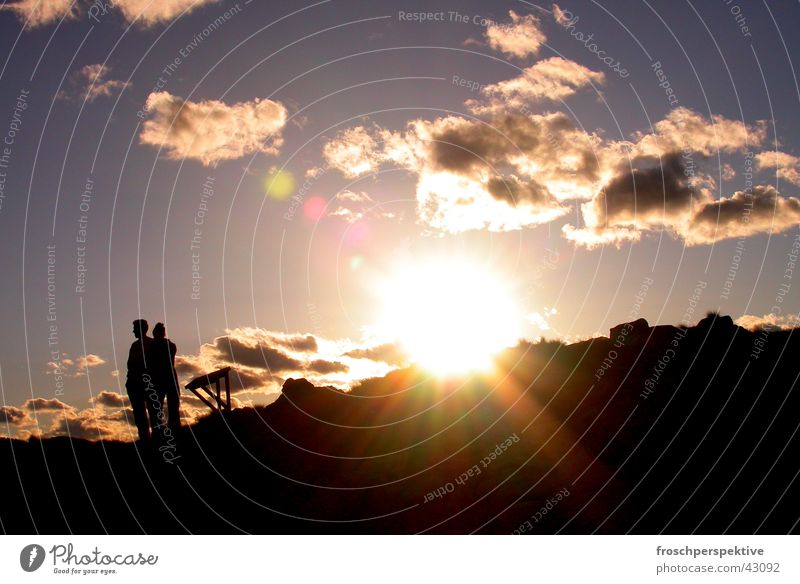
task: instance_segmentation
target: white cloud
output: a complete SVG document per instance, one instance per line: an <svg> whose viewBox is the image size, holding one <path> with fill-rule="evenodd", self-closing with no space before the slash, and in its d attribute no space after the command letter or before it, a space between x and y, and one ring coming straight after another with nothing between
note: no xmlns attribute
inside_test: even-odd
<svg viewBox="0 0 800 584"><path fill-rule="evenodd" d="M604 82L605 78L604 74L590 69L573 61L558 57L553 57L538 62L524 70L519 76L493 84L488 85L480 91L488 98L484 100L471 100L467 102L467 107L477 114L495 113L507 111L511 108L525 111L529 105L536 102L564 100L583 87Z"/></svg>
<svg viewBox="0 0 800 584"><path fill-rule="evenodd" d="M790 154L778 151L758 153L755 158L756 164L758 170L771 169L775 169L778 177L796 186L800 186L800 158Z"/></svg>
<svg viewBox="0 0 800 584"><path fill-rule="evenodd" d="M749 146L753 147L762 144L766 137L766 123L762 121L752 125L748 125L741 121L729 119L719 115L712 115L709 120L697 112L684 107L672 109L667 116L655 124L653 133L636 133L633 138L637 141L635 154L655 156L664 155L671 152L685 150L705 156L709 156L721 152L731 152L740 151Z"/></svg>
<svg viewBox="0 0 800 584"><path fill-rule="evenodd" d="M0 6L0 10L5 10L14 12L21 23L27 23L27 28L35 28L54 23L62 19L74 19L78 17L79 11L79 5L77 1L69 0L20 0L13 2L8 2Z"/></svg>
<svg viewBox="0 0 800 584"><path fill-rule="evenodd" d="M215 3L219 0L113 0L113 6L121 11L126 20L130 22L136 21L146 26L153 26L157 24L168 22L185 12L189 13L204 5Z"/></svg>
<svg viewBox="0 0 800 584"><path fill-rule="evenodd" d="M497 23L493 22L488 25L484 34L490 47L511 57L522 58L537 54L542 44L546 41L546 37L540 26L539 20L534 15L519 15L513 10L508 12L511 22L507 23Z"/></svg>
<svg viewBox="0 0 800 584"><path fill-rule="evenodd" d="M328 141L323 148L322 154L327 165L339 171L347 177L354 177L373 172L381 162L380 145L366 128L359 126L343 131L336 139Z"/></svg>
<svg viewBox="0 0 800 584"><path fill-rule="evenodd" d="M266 154L276 154L282 144L281 132L286 123L287 111L283 105L275 101L258 99L229 105L217 100L194 102L184 100L167 92L150 93L146 106L149 118L144 122L140 137L142 143L154 146L163 146L171 159L191 158L201 161L205 165L211 165L221 161L239 158L245 155L260 151Z"/></svg>
<svg viewBox="0 0 800 584"><path fill-rule="evenodd" d="M330 217L338 217L350 223L354 223L366 218L375 219L391 219L396 217L395 213L381 210L380 205L373 200L367 193L362 191L358 192L348 190L344 190L336 195L335 200L337 204L334 209L329 214Z"/></svg>
<svg viewBox="0 0 800 584"><path fill-rule="evenodd" d="M55 362L48 362L47 367L48 373L57 373L66 377L79 377L85 375L87 369L99 366L107 363L103 358L95 354L81 355L74 359L67 357L65 353L61 353L61 361Z"/></svg>
<svg viewBox="0 0 800 584"><path fill-rule="evenodd" d="M800 328L800 317L796 314L777 315L772 313L761 316L751 315L745 315L735 320L736 324L749 330L754 331L765 330L769 331L788 330Z"/></svg>

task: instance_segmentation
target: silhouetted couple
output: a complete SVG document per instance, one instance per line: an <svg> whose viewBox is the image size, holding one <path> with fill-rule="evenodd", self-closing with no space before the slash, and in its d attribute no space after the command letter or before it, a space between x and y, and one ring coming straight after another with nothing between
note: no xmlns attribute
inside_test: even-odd
<svg viewBox="0 0 800 584"><path fill-rule="evenodd" d="M137 340L131 345L128 358L126 387L133 411L140 441L147 441L151 436L151 428L154 438L172 438L180 426L180 395L177 375L174 363L176 351L176 345L166 337L166 331L163 323L157 323L153 330L153 338L147 336L149 326L146 320L140 319L133 322L133 333ZM167 404L168 417L164 411L165 397Z"/></svg>

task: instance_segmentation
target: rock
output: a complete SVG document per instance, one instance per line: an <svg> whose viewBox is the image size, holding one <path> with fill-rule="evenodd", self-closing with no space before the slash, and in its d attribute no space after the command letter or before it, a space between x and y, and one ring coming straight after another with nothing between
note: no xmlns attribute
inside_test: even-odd
<svg viewBox="0 0 800 584"><path fill-rule="evenodd" d="M610 338L612 341L621 335L626 338L639 337L649 331L649 324L647 320L643 318L640 318L636 320L628 323L619 324L610 329Z"/></svg>

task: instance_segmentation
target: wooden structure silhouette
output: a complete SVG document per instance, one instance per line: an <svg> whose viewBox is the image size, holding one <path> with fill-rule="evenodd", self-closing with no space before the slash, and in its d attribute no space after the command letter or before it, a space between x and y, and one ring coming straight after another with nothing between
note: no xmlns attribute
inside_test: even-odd
<svg viewBox="0 0 800 584"><path fill-rule="evenodd" d="M230 395L230 387L229 374L231 367L224 367L224 368L199 376L190 381L185 387L192 392L206 405L213 411L217 411L230 412L231 408ZM224 379L224 401L223 399L221 383ZM213 383L215 391L211 391Z"/></svg>

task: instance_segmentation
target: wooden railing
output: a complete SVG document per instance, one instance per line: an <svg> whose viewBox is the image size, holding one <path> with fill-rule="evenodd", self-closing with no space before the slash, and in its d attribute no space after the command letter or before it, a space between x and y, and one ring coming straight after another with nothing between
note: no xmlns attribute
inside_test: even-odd
<svg viewBox="0 0 800 584"><path fill-rule="evenodd" d="M229 374L231 367L225 367L210 373L204 374L195 378L188 383L185 388L191 391L206 405L213 411L217 411L230 412L231 408L230 397L230 385ZM222 392L221 383L224 379L224 401ZM215 388L212 392L212 384Z"/></svg>

